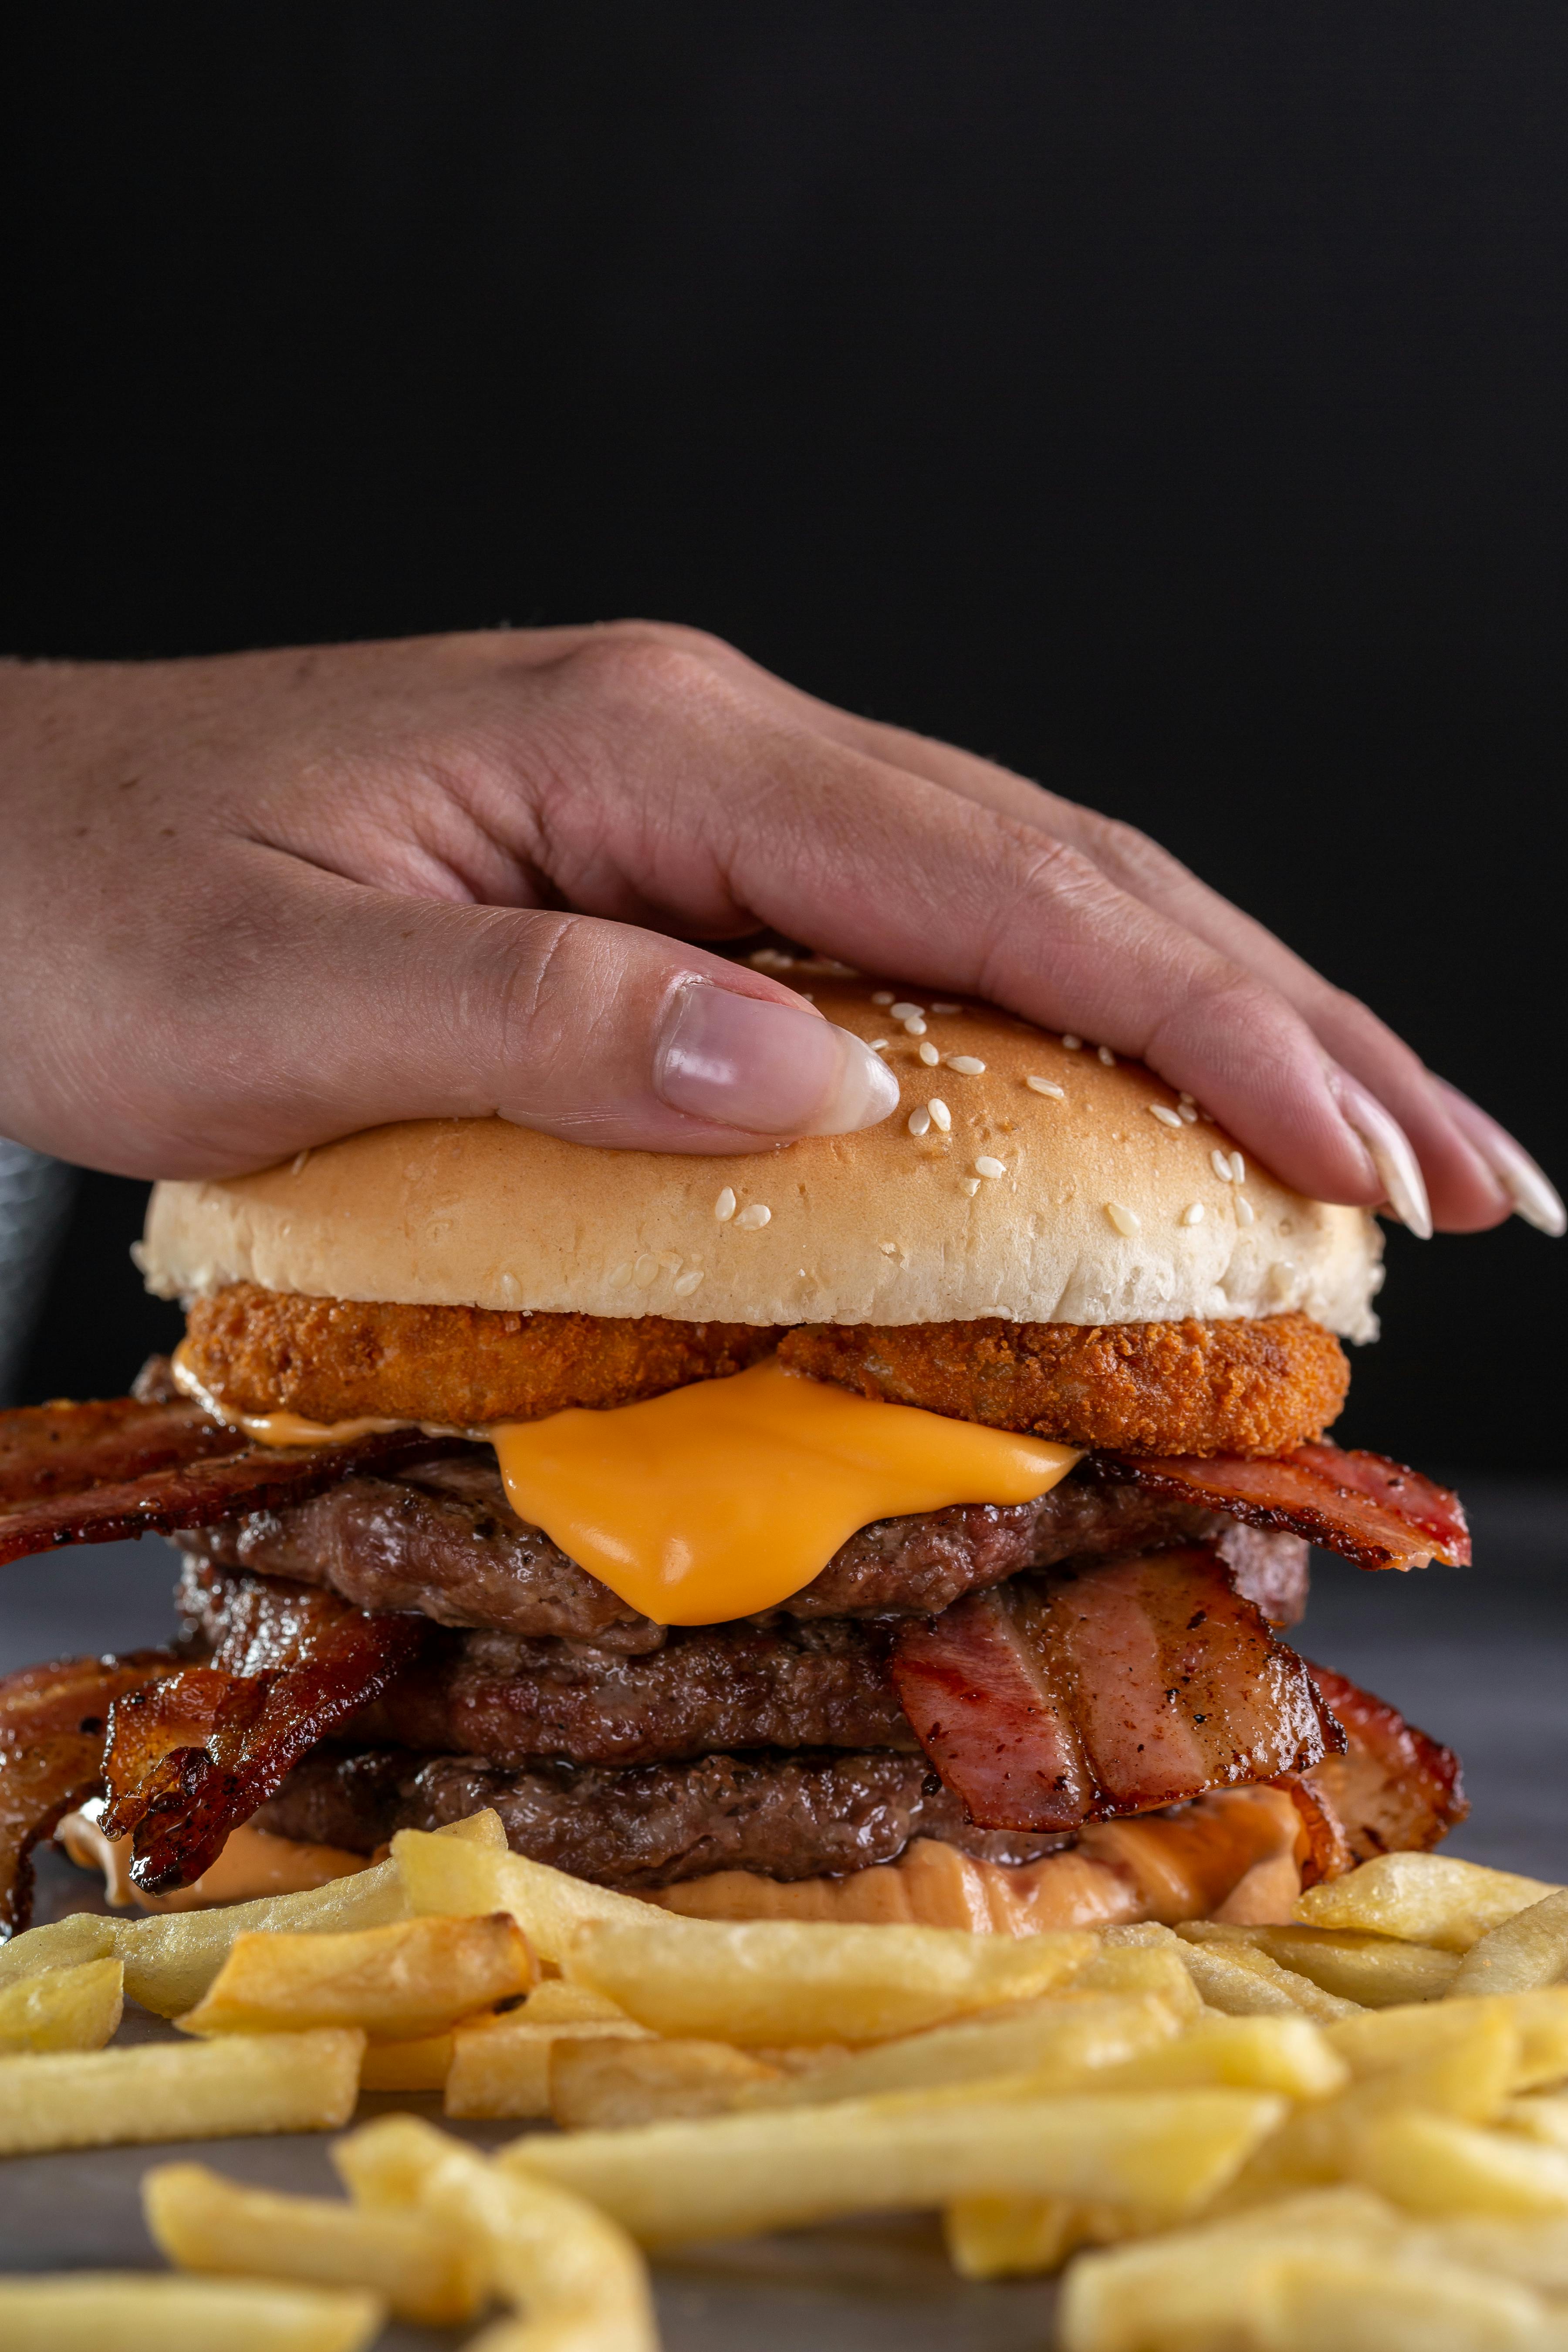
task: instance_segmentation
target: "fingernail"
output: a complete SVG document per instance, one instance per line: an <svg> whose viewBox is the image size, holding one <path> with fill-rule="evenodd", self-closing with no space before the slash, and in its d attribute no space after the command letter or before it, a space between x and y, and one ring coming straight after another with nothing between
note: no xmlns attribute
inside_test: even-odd
<svg viewBox="0 0 1568 2352"><path fill-rule="evenodd" d="M1539 1165L1500 1126L1448 1081L1436 1080L1454 1118L1468 1141L1503 1189L1516 1214L1539 1231L1559 1238L1568 1230L1568 1216L1563 1199Z"/></svg>
<svg viewBox="0 0 1568 2352"><path fill-rule="evenodd" d="M752 1132L784 1136L847 1133L878 1124L897 1107L900 1088L890 1071L860 1040L813 1013L741 995L704 982L688 983L677 999L655 1057L654 1086L661 1099L679 1111Z"/></svg>
<svg viewBox="0 0 1568 2352"><path fill-rule="evenodd" d="M1419 1238L1431 1239L1434 1228L1425 1183L1415 1154L1403 1129L1378 1099L1344 1072L1331 1071L1328 1081L1344 1120L1366 1148L1384 1190L1387 1203L1402 1223Z"/></svg>

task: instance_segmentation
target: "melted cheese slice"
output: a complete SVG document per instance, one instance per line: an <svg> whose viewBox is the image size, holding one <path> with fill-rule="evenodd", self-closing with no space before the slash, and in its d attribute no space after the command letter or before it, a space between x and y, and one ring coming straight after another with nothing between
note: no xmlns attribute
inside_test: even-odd
<svg viewBox="0 0 1568 2352"><path fill-rule="evenodd" d="M704 1381L637 1404L605 1411L570 1410L534 1423L501 1423L489 1429L511 1507L629 1604L660 1623L705 1625L773 1607L807 1585L851 1535L872 1521L968 1502L1020 1503L1047 1493L1081 1457L1076 1449L866 1398L787 1371L771 1359L731 1378Z"/></svg>

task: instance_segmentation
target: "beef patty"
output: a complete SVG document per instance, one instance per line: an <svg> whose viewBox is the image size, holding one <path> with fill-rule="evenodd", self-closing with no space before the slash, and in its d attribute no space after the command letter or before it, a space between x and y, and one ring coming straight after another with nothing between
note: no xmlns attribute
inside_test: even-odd
<svg viewBox="0 0 1568 2352"><path fill-rule="evenodd" d="M726 1869L749 1869L785 1881L848 1872L895 1860L914 1837L937 1837L981 1859L1026 1863L1072 1843L1064 1835L979 1831L921 1756L883 1752L711 1754L694 1761L620 1769L546 1763L511 1771L470 1756L426 1759L394 1748L348 1754L323 1748L311 1753L255 1818L257 1826L287 1836L370 1853L403 1826L433 1830L489 1806L499 1812L512 1850L577 1876L623 1889L652 1889Z"/></svg>
<svg viewBox="0 0 1568 2352"><path fill-rule="evenodd" d="M188 1558L324 1586L361 1609L417 1612L442 1624L593 1643L631 1654L658 1649L667 1631L631 1608L510 1508L494 1458L479 1453L431 1461L395 1477L350 1477L308 1502L182 1532L174 1540ZM1276 1626L1297 1622L1306 1603L1307 1547L1297 1538L1252 1529L1224 1515L1099 1480L1088 1463L1042 1497L1019 1505L963 1505L924 1515L880 1520L857 1532L805 1589L782 1605L797 1621L940 1612L968 1592L999 1583L1020 1570L1183 1543L1210 1542L1218 1549L1241 1590Z"/></svg>

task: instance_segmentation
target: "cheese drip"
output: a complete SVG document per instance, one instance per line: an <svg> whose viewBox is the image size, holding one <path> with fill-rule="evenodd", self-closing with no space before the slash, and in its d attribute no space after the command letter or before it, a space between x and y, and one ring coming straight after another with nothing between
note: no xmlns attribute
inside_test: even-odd
<svg viewBox="0 0 1568 2352"><path fill-rule="evenodd" d="M640 1403L605 1411L570 1410L534 1423L500 1423L489 1429L511 1507L630 1605L662 1624L719 1623L775 1606L809 1584L850 1535L873 1521L968 1502L1020 1503L1046 1494L1081 1458L1079 1450L854 1394L786 1371L771 1359L731 1378L700 1382Z"/></svg>

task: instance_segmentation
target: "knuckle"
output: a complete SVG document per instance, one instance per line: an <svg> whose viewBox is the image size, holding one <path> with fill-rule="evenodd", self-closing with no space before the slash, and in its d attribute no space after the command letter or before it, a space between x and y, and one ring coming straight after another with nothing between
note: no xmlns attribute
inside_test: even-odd
<svg viewBox="0 0 1568 2352"><path fill-rule="evenodd" d="M640 631L635 634L616 634L587 642L567 656L567 667L578 689L596 704L647 711L686 708L713 700L719 684L710 662L689 644L673 641L664 634Z"/></svg>

